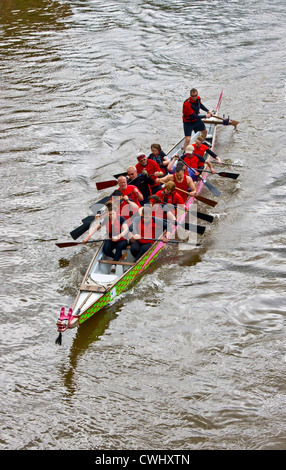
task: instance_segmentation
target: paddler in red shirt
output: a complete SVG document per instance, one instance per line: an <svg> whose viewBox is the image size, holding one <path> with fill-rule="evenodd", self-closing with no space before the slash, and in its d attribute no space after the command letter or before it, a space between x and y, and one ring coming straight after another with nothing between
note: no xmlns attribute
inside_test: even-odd
<svg viewBox="0 0 286 470"><path fill-rule="evenodd" d="M222 163L220 158L219 158L217 154L210 149L209 145L205 144L204 145L205 138L204 140L203 136L199 136L196 140L192 145L194 148L194 152L195 156L199 156L204 157L205 153L206 153L212 157L212 158L216 159L218 163Z"/></svg>
<svg viewBox="0 0 286 470"><path fill-rule="evenodd" d="M179 208L185 211L186 208L184 200L177 191L175 183L172 181L168 181L163 189L157 192L156 194L160 199L163 204L168 205L174 215L177 215L177 209Z"/></svg>
<svg viewBox="0 0 286 470"><path fill-rule="evenodd" d="M129 228L125 218L121 216L112 202L113 201L107 201L106 206L108 213L104 217L90 232L84 239L82 242L84 245L88 241L93 234L100 229L103 224L106 228L108 238L105 241L103 247L103 251L106 256L111 257L114 261L118 261L121 259L123 250L125 250L127 246L128 242L128 236ZM112 264L111 268L111 272L114 272L116 270L116 266Z"/></svg>
<svg viewBox="0 0 286 470"><path fill-rule="evenodd" d="M188 172L191 178L195 181L197 181L198 177L198 175L202 173L200 172L196 173L196 169L203 170L206 163L207 167L208 166L210 171L215 175L216 171L213 167L211 162L207 160L202 156L198 154L196 154L195 149L197 147L193 147L197 144L191 144L186 147L186 152L183 157L182 157L187 166ZM204 155L205 151L203 151Z"/></svg>
<svg viewBox="0 0 286 470"><path fill-rule="evenodd" d="M130 251L136 262L144 254L159 237L161 237L167 228L167 222L164 220L156 220L156 218L152 217L152 210L150 205L145 205L142 211L141 217L135 217L133 221L133 233L131 239L132 245L131 243ZM162 236L162 241L166 242L168 238L171 234L170 232L166 232L163 238Z"/></svg>
<svg viewBox="0 0 286 470"><path fill-rule="evenodd" d="M120 206L121 206L120 212L123 217L129 222L130 217L137 212L140 206L140 201L145 200L142 194L136 186L127 184L127 180L125 176L120 176L118 179L119 190L123 197L122 198Z"/></svg>
<svg viewBox="0 0 286 470"><path fill-rule="evenodd" d="M161 198L156 194L154 195L149 196L148 201L149 204L152 209L152 216L157 218L158 219L167 219L171 222L175 222L176 219L174 215L171 211L169 207L163 203L162 202ZM139 209L138 213L140 216L144 213L143 212L145 205Z"/></svg>
<svg viewBox="0 0 286 470"><path fill-rule="evenodd" d="M183 200L183 203L185 203L188 197L196 195L196 187L194 183L192 178L187 174L185 170L185 165L180 160L176 165L174 174L170 174L162 178L158 178L161 183L166 183L170 181L174 183L177 192Z"/></svg>
<svg viewBox="0 0 286 470"><path fill-rule="evenodd" d="M190 92L190 97L184 101L183 106L183 125L185 137L185 140L183 149L185 150L187 146L190 142L192 131L196 132L195 133L200 131L205 140L207 136L207 130L205 125L202 119L212 117L213 113L209 111L207 107L202 104L201 99L198 93L197 89L193 88ZM206 115L199 115L200 109L206 111Z"/></svg>
<svg viewBox="0 0 286 470"><path fill-rule="evenodd" d="M138 162L136 165L136 167L138 174L143 174L141 173L145 170L148 174L150 176L154 179L157 177L164 176L164 174L157 163L151 159L147 159L147 157L143 154L142 154L137 157ZM150 185L151 193L154 194L161 188L160 184L156 183L154 185Z"/></svg>

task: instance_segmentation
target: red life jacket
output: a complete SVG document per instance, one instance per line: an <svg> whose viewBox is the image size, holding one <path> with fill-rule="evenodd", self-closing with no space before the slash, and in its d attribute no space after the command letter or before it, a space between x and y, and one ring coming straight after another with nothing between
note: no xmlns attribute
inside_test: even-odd
<svg viewBox="0 0 286 470"><path fill-rule="evenodd" d="M193 99L189 98L184 102L183 107L183 121L186 122L194 122L197 120L192 117L193 114L199 114L200 107L201 103L201 99L198 95L195 102L191 100Z"/></svg>
<svg viewBox="0 0 286 470"><path fill-rule="evenodd" d="M209 150L209 146L206 145L202 143L199 148L197 147L195 143L193 144L192 144L194 148L194 153L199 156L204 157L204 155L207 149L208 150Z"/></svg>
<svg viewBox="0 0 286 470"><path fill-rule="evenodd" d="M165 190L161 190L156 193L164 204L181 205L185 206L184 201L184 199L175 191L174 191L169 194L167 194L163 191Z"/></svg>
<svg viewBox="0 0 286 470"><path fill-rule="evenodd" d="M195 169L202 168L204 167L205 159L202 158L204 157L199 157L192 154L191 156L190 153L188 157L188 154L184 159L184 161L188 166L189 167L195 170Z"/></svg>
<svg viewBox="0 0 286 470"><path fill-rule="evenodd" d="M199 149L196 145L197 144L192 144L194 148L194 152L189 160L191 162L189 163L187 162L189 165L190 166L195 169L198 168L204 168L205 160L204 156L205 152L210 148L207 145L203 144L202 143Z"/></svg>

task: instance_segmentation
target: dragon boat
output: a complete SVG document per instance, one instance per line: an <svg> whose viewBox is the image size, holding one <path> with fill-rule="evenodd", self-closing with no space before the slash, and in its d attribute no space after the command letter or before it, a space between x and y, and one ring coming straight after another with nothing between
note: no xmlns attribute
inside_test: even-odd
<svg viewBox="0 0 286 470"><path fill-rule="evenodd" d="M56 324L59 334L56 340L56 344L62 344L62 333L68 329L72 329L79 326L90 318L107 305L123 292L132 282L145 272L148 268L157 258L164 248L171 245L158 238L136 263L131 253L129 247L122 253L124 259L116 262L112 259L107 257L103 252L103 247L104 241L101 241L92 259L80 286L72 307L68 309L67 315L63 306ZM206 140L209 144L211 149L214 150L216 138L217 127L218 121L211 117L206 124L207 130L208 131ZM170 161L176 154L181 155L184 137L166 154ZM207 182L207 171L200 176L196 184L197 199L202 200L206 198L199 199L199 193ZM177 217L178 223L183 223L188 212L182 211ZM188 197L186 204L188 211L196 199L196 197ZM215 112L217 115L222 99L222 92L221 92ZM191 142L194 142L200 133L192 135ZM174 225L172 235L174 236L178 226ZM111 272L111 265L116 265L115 272ZM220 194L218 190L216 195Z"/></svg>

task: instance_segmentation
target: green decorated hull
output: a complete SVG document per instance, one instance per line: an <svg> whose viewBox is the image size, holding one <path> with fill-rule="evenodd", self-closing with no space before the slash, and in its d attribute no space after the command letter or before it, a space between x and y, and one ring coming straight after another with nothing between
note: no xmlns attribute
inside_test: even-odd
<svg viewBox="0 0 286 470"><path fill-rule="evenodd" d="M135 266L129 269L117 282L113 287L104 294L91 306L79 316L78 321L80 325L87 320L96 313L112 301L126 289L134 280L137 277L144 272L157 257L161 251L164 247L164 244L161 242L157 242L155 246L154 244L138 262ZM155 252L153 256L149 256L151 252ZM158 245L162 246L157 250Z"/></svg>

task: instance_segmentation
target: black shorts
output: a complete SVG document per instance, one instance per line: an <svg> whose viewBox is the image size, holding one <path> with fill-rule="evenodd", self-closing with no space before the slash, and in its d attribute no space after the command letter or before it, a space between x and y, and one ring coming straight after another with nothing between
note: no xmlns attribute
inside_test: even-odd
<svg viewBox="0 0 286 470"><path fill-rule="evenodd" d="M191 136L193 130L196 134L196 132L202 131L207 128L206 127L204 123L200 120L193 122L183 122L184 132L185 136Z"/></svg>

